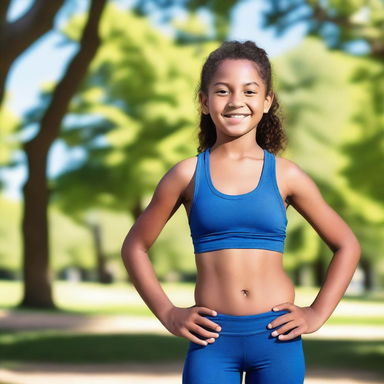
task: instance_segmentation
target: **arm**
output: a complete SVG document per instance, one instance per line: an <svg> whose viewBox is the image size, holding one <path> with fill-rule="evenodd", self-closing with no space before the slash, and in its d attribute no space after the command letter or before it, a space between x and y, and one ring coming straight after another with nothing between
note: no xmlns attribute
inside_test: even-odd
<svg viewBox="0 0 384 384"><path fill-rule="evenodd" d="M350 228L343 220L324 200L318 188L309 176L296 166L291 171L291 192L289 199L292 205L313 227L334 253L331 262L328 267L325 280L319 292L311 306L319 315L323 324L329 318L346 291L355 271L360 258L360 246L356 237Z"/></svg>
<svg viewBox="0 0 384 384"><path fill-rule="evenodd" d="M198 311L212 315L214 311L201 307L196 307L187 309L175 307L169 299L159 283L148 255L148 251L167 222L181 205L183 193L191 178L197 159L190 158L180 162L170 169L162 178L156 188L153 196L149 204L136 221L129 231L122 245L121 254L124 263L133 284L146 304L163 325L173 334L186 337L192 341L206 345L206 343L191 334L190 330L198 331L206 337L215 335L196 325L197 321L203 324L217 326L213 322L198 315Z"/></svg>
<svg viewBox="0 0 384 384"><path fill-rule="evenodd" d="M292 324L282 327L279 333L283 333L297 325L297 329L291 332L293 337L301 333L310 333L320 328L330 316L343 296L353 276L360 258L360 245L354 233L338 214L325 202L318 188L311 178L293 162L284 159L285 164L287 193L287 200L311 225L334 253L331 261L328 267L325 280L316 298L307 310L300 313L287 314L285 320L291 320ZM298 307L288 303L275 306L279 309L287 308L293 311ZM281 335L279 339L286 340L293 338L288 335Z"/></svg>
<svg viewBox="0 0 384 384"><path fill-rule="evenodd" d="M164 175L158 184L154 192L152 199L146 208L141 214L129 231L122 245L121 254L124 263L133 284L144 301L157 318L162 321L165 315L173 306L173 305L162 288L157 278L152 264L148 255L148 251L159 235L166 223L178 209L181 203L180 199L181 187L182 183L180 179L180 167L175 166Z"/></svg>

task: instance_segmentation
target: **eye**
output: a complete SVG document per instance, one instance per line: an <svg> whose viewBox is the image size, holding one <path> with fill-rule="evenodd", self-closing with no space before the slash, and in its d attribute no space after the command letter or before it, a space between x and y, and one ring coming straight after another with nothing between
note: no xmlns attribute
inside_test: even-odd
<svg viewBox="0 0 384 384"><path fill-rule="evenodd" d="M214 93L221 94L223 94L228 91L225 90L219 90Z"/></svg>
<svg viewBox="0 0 384 384"><path fill-rule="evenodd" d="M244 91L248 94L255 94L258 92L247 90L249 91Z"/></svg>

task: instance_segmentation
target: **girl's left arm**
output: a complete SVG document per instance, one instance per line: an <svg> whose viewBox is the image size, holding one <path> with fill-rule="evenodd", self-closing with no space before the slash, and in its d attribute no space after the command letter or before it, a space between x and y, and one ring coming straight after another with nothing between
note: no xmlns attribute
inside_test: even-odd
<svg viewBox="0 0 384 384"><path fill-rule="evenodd" d="M316 184L303 170L294 163L282 158L284 162L285 183L287 190L287 197L286 201L294 207L311 225L334 253L327 270L325 280L313 303L308 307L299 307L291 303L283 303L276 306L272 310L287 309L291 312L275 319L271 324L271 328L286 323L272 334L282 340L289 340L303 333L312 333L321 327L331 315L346 291L358 264L360 257L361 248L358 240L350 228L345 222L327 203L323 198ZM291 330L287 335L281 334Z"/></svg>

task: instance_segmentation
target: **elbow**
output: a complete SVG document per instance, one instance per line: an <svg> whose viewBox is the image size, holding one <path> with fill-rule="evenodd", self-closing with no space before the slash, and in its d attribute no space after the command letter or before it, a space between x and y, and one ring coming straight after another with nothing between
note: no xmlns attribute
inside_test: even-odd
<svg viewBox="0 0 384 384"><path fill-rule="evenodd" d="M356 261L356 263L358 263L361 257L361 246L359 241L356 236L352 233L350 237L349 235L348 237L344 243L342 248L344 248Z"/></svg>
<svg viewBox="0 0 384 384"><path fill-rule="evenodd" d="M350 255L350 257L356 260L357 263L360 260L361 256L361 246L359 241L352 231L350 234L342 238L341 241L336 244L334 244L330 247L333 252L336 253L343 253Z"/></svg>
<svg viewBox="0 0 384 384"><path fill-rule="evenodd" d="M361 245L358 239L355 234L351 231L351 233L348 240L348 244L351 250L351 251L356 257L359 260L361 256Z"/></svg>
<svg viewBox="0 0 384 384"><path fill-rule="evenodd" d="M131 259L136 255L140 255L144 252L145 253L147 253L147 248L144 243L142 239L138 237L133 235L132 233L128 233L128 234L125 238L121 247L120 253L121 257L124 262L128 262Z"/></svg>
<svg viewBox="0 0 384 384"><path fill-rule="evenodd" d="M361 246L361 245L359 241L355 235L352 237L354 237L353 244L354 252L356 255L357 260L360 260L361 256L361 251L362 253Z"/></svg>
<svg viewBox="0 0 384 384"><path fill-rule="evenodd" d="M132 254L132 248L133 244L132 243L132 239L130 235L128 234L125 238L122 244L120 252L121 257L123 261L126 261L129 257L130 254Z"/></svg>

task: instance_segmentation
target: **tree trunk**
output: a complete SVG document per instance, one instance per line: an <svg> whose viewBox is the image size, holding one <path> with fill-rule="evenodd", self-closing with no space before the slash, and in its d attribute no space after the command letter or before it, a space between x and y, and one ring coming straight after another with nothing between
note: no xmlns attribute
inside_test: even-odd
<svg viewBox="0 0 384 384"><path fill-rule="evenodd" d="M314 267L314 273L315 285L317 286L321 286L323 283L325 279L326 273L326 267L325 262L322 257L318 257L315 261L313 265Z"/></svg>
<svg viewBox="0 0 384 384"><path fill-rule="evenodd" d="M49 256L47 209L48 199L48 193L47 182L45 173L47 158L47 152L34 142L30 142L25 147L28 161L29 177L23 189L24 197L24 213L22 225L23 231L23 244L24 248L23 257L24 295L22 306L49 307L54 307L51 289L51 281L49 273Z"/></svg>
<svg viewBox="0 0 384 384"><path fill-rule="evenodd" d="M41 308L54 307L51 289L51 282L49 268L48 224L47 220L48 204L48 195L46 175L47 157L51 145L59 135L61 123L64 117L71 99L75 93L99 47L100 41L98 34L98 29L101 16L106 0L93 0L90 4L89 16L80 43L79 50L70 63L62 79L58 84L53 93L51 102L41 122L39 131L35 137L24 146L28 161L29 173L24 189L23 244L24 296L20 306L36 307Z"/></svg>
<svg viewBox="0 0 384 384"><path fill-rule="evenodd" d="M103 250L102 243L101 232L101 228L99 224L92 224L91 226L92 234L94 242L97 264L97 279L99 283L108 284L112 282L112 277L110 273L106 268L106 258Z"/></svg>
<svg viewBox="0 0 384 384"><path fill-rule="evenodd" d="M374 278L372 264L367 258L362 258L360 262L360 265L363 271L364 276L364 280L363 282L365 291L371 291L373 288L373 282Z"/></svg>
<svg viewBox="0 0 384 384"><path fill-rule="evenodd" d="M298 266L296 266L293 270L293 282L295 286L300 286L302 282L301 281L301 271L302 269L300 265Z"/></svg>

